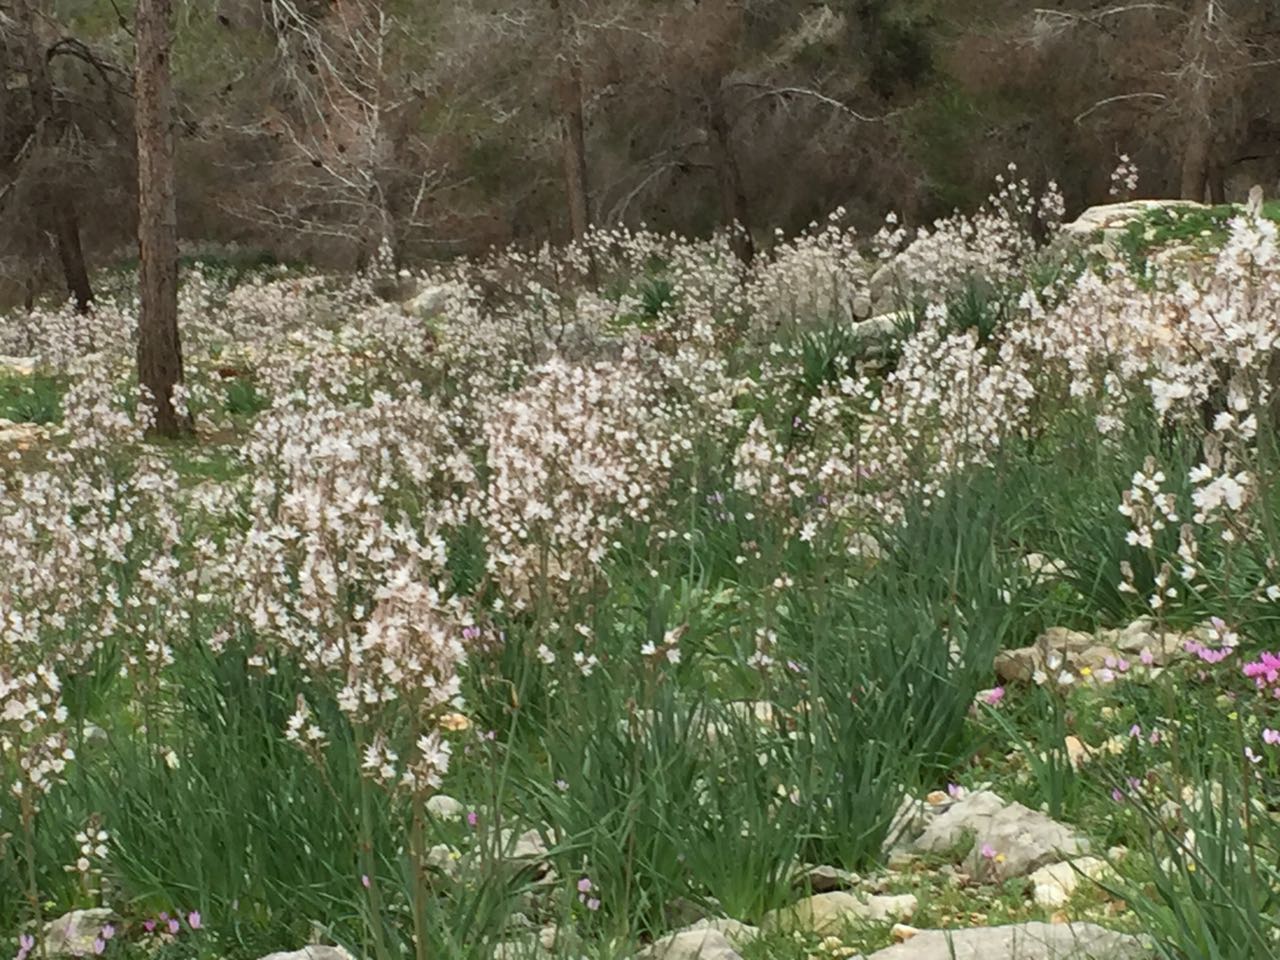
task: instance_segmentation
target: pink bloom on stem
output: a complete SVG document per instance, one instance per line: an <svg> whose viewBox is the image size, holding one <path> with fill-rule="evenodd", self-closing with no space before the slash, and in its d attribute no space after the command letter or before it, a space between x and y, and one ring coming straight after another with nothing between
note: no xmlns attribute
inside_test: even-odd
<svg viewBox="0 0 1280 960"><path fill-rule="evenodd" d="M1269 686L1274 687L1280 677L1280 655L1264 651L1257 660L1245 664L1242 669L1245 676L1254 679L1257 688L1261 690Z"/></svg>
<svg viewBox="0 0 1280 960"><path fill-rule="evenodd" d="M366 889L370 888L371 884L370 878L367 874L361 875L361 885Z"/></svg>
<svg viewBox="0 0 1280 960"><path fill-rule="evenodd" d="M1137 724L1133 724L1129 731L1129 736L1132 738L1136 738L1141 737L1142 733L1141 727Z"/></svg>
<svg viewBox="0 0 1280 960"><path fill-rule="evenodd" d="M146 932L150 933L154 931L156 927L156 920L152 919L148 919L143 922L143 927Z"/></svg>
<svg viewBox="0 0 1280 960"><path fill-rule="evenodd" d="M100 937L94 940L92 945L93 953L96 955L100 955L105 952L106 945L103 939Z"/></svg>
<svg viewBox="0 0 1280 960"><path fill-rule="evenodd" d="M1263 742L1269 745L1273 745L1280 744L1280 731L1271 728L1267 728L1262 731L1262 736Z"/></svg>
<svg viewBox="0 0 1280 960"><path fill-rule="evenodd" d="M577 882L577 890L581 893L589 893L593 888L592 881L588 878L584 877Z"/></svg>
<svg viewBox="0 0 1280 960"><path fill-rule="evenodd" d="M989 844L983 844L980 849L980 856L985 859L992 860L996 857L996 850Z"/></svg>
<svg viewBox="0 0 1280 960"><path fill-rule="evenodd" d="M474 828L478 823L478 814L474 811L472 811L467 813L466 820L468 825Z"/></svg>
<svg viewBox="0 0 1280 960"><path fill-rule="evenodd" d="M1154 656L1149 648L1145 648L1141 651L1139 659L1144 666L1151 666L1154 662Z"/></svg>
<svg viewBox="0 0 1280 960"><path fill-rule="evenodd" d="M188 914L187 919L189 927L193 930L199 930L202 926L202 921L201 914L197 911L193 911Z"/></svg>
<svg viewBox="0 0 1280 960"><path fill-rule="evenodd" d="M958 784L952 783L948 783L947 790L948 795L954 798L959 797L962 789Z"/></svg>
<svg viewBox="0 0 1280 960"><path fill-rule="evenodd" d="M587 908L591 911L596 911L600 908L601 902L599 899L593 897L587 900L586 903Z"/></svg>
<svg viewBox="0 0 1280 960"><path fill-rule="evenodd" d="M180 925L178 919L170 919L168 922L168 932L175 935L180 931Z"/></svg>
<svg viewBox="0 0 1280 960"><path fill-rule="evenodd" d="M101 928L100 935L104 940L109 940L113 938L115 934L115 927L111 924L106 924Z"/></svg>
<svg viewBox="0 0 1280 960"><path fill-rule="evenodd" d="M1004 699L1005 693L1005 689L1002 685L989 691L985 697L985 702L991 706L996 706Z"/></svg>
<svg viewBox="0 0 1280 960"><path fill-rule="evenodd" d="M1112 788L1111 794L1113 801L1120 803L1124 801L1124 793L1118 788Z"/></svg>

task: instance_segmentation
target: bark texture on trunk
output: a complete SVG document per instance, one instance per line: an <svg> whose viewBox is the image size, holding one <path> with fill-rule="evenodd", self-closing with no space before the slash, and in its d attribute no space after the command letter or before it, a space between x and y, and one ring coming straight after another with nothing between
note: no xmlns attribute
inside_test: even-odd
<svg viewBox="0 0 1280 960"><path fill-rule="evenodd" d="M139 186L139 218L138 222L140 307L137 352L139 382L152 396L155 433L173 437L190 430L190 420L175 409L172 389L184 379L177 321L177 253L176 196L170 70L172 0L137 0L135 29L136 47L135 99Z"/></svg>
<svg viewBox="0 0 1280 960"><path fill-rule="evenodd" d="M555 87L562 137L562 162L571 230L575 240L582 241L591 225L589 182L586 148L582 82L581 70L577 60L560 0L550 0L559 46L557 61Z"/></svg>
<svg viewBox="0 0 1280 960"><path fill-rule="evenodd" d="M36 171L40 180L34 193L37 206L33 219L40 230L52 233L66 286L80 313L88 313L94 298L81 243L78 215L71 194L60 185L51 183L44 171ZM48 67L47 48L41 40L38 21L45 12L39 7L40 0L19 0L16 7L24 35L24 57L39 160L48 167L62 137L62 124L56 110Z"/></svg>

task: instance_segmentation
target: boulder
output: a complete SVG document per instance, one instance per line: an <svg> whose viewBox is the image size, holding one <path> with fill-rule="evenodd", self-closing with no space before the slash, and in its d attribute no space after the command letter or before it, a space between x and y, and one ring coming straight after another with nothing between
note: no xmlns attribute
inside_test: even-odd
<svg viewBox="0 0 1280 960"><path fill-rule="evenodd" d="M260 960L355 960L351 953L340 947L313 945L309 945L298 950L287 952L278 952L265 956Z"/></svg>
<svg viewBox="0 0 1280 960"><path fill-rule="evenodd" d="M1045 864L1088 853L1088 840L1079 836L1068 827L1039 812L1017 803L1007 803L992 791L979 791L963 798L937 817L907 849L916 854L944 854L961 848L968 838L972 838L972 847L965 860L965 866L971 875L988 877L999 881L1025 875Z"/></svg>
<svg viewBox="0 0 1280 960"><path fill-rule="evenodd" d="M1205 204L1186 200L1165 199L1149 200L1128 201L1091 207L1085 210L1076 220L1062 226L1061 233L1067 238L1088 241L1100 233L1113 235L1124 231L1131 222L1141 219L1154 211L1163 209L1192 210L1209 210Z"/></svg>
<svg viewBox="0 0 1280 960"><path fill-rule="evenodd" d="M905 941L872 953L866 960L1144 960L1155 955L1142 940L1087 923L1059 924L1029 922L1021 924L953 930L917 930Z"/></svg>
<svg viewBox="0 0 1280 960"><path fill-rule="evenodd" d="M823 935L838 934L851 925L861 922L882 922L909 919L914 913L918 904L916 897L910 894L904 895L871 896L864 899L849 892L835 891L811 896L787 907L769 912L761 921L761 929L766 931L801 932Z"/></svg>

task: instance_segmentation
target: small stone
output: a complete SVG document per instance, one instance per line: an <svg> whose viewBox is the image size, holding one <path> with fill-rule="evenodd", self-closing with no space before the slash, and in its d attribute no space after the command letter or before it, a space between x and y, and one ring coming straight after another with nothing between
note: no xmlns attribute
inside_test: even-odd
<svg viewBox="0 0 1280 960"><path fill-rule="evenodd" d="M1082 877L1092 881L1098 881L1108 873L1109 868L1107 862L1095 857L1083 857L1070 861L1063 861L1042 867L1034 871L1029 878L1033 891L1033 900L1039 907L1053 908L1065 905L1078 888Z"/></svg>
<svg viewBox="0 0 1280 960"><path fill-rule="evenodd" d="M916 936L920 931L919 929L909 925L901 923L897 923L892 926L890 933L893 940L898 943L904 942Z"/></svg>
<svg viewBox="0 0 1280 960"><path fill-rule="evenodd" d="M1089 758L1090 750L1078 736L1068 734L1064 739L1064 745L1067 753L1068 761L1073 770L1077 769Z"/></svg>
<svg viewBox="0 0 1280 960"><path fill-rule="evenodd" d="M638 960L742 960L741 956L727 938L721 932L711 929L698 929L674 933L655 942L637 955Z"/></svg>
<svg viewBox="0 0 1280 960"><path fill-rule="evenodd" d="M294 951L273 953L260 959L262 960L354 960L353 956L341 947L310 945Z"/></svg>
<svg viewBox="0 0 1280 960"><path fill-rule="evenodd" d="M93 946L103 927L114 919L113 911L103 908L72 911L45 924L43 948L49 956L56 957L73 956L93 956Z"/></svg>
<svg viewBox="0 0 1280 960"><path fill-rule="evenodd" d="M761 928L766 931L807 932L820 935L840 933L851 924L861 921L885 921L911 918L919 903L914 895L874 896L863 899L851 893L837 891L812 896L787 907L769 912L761 921Z"/></svg>
<svg viewBox="0 0 1280 960"><path fill-rule="evenodd" d="M701 931L714 931L720 933L736 948L741 949L755 941L759 936L760 932L758 928L730 918L721 917L703 919L677 932L684 933Z"/></svg>
<svg viewBox="0 0 1280 960"><path fill-rule="evenodd" d="M426 804L427 813L434 817L444 820L455 820L461 818L466 812L465 806L459 801L452 797L442 794L438 794L429 798Z"/></svg>
<svg viewBox="0 0 1280 960"><path fill-rule="evenodd" d="M841 890L847 890L858 885L861 879L858 875L833 866L821 865L811 867L797 875L796 886L806 887L814 893L823 893Z"/></svg>

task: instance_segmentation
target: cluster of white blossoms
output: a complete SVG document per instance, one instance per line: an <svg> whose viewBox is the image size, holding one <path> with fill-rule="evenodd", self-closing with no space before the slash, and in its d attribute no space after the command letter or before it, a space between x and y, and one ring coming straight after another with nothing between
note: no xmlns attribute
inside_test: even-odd
<svg viewBox="0 0 1280 960"><path fill-rule="evenodd" d="M484 419L487 484L479 496L477 512L485 532L489 569L504 597L519 609L543 602L555 603L571 586L588 584L597 577L617 531L628 521L646 523L675 453L657 392L642 365L635 359L581 366L555 358L535 370L524 387L497 400Z"/></svg>

